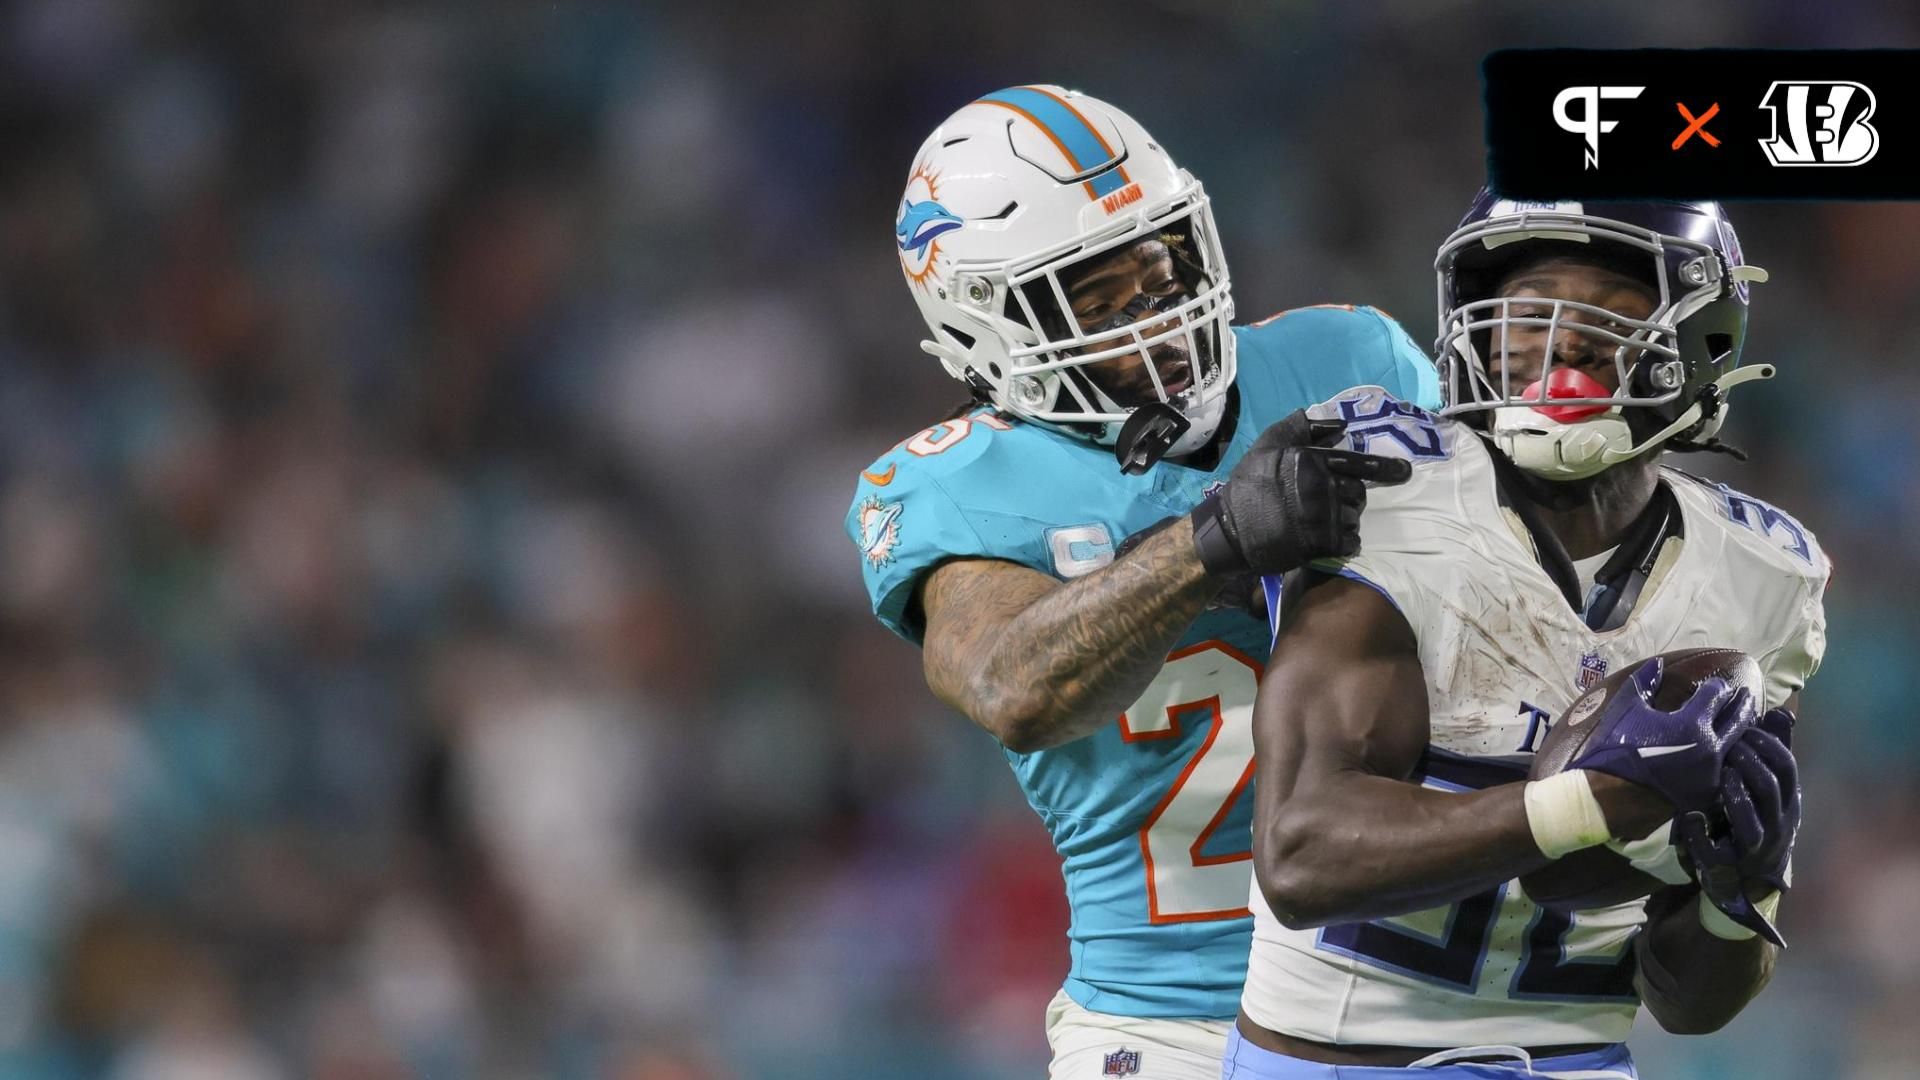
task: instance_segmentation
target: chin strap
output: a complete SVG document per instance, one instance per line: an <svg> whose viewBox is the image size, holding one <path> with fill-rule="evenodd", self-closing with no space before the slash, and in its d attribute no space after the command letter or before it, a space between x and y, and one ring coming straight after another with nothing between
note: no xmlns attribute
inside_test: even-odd
<svg viewBox="0 0 1920 1080"><path fill-rule="evenodd" d="M1711 417L1721 406L1731 389L1744 383L1768 379L1775 375L1776 370L1771 364L1761 364L1736 369L1704 387L1693 403L1670 424L1646 439L1631 447L1622 449L1610 448L1602 452L1600 460L1605 467L1630 459ZM1713 414L1707 411L1704 400L1713 401Z"/></svg>
<svg viewBox="0 0 1920 1080"><path fill-rule="evenodd" d="M1692 403L1669 425L1644 440L1634 441L1625 419L1618 415L1617 407L1605 415L1565 425L1543 415L1541 419L1558 433L1547 440L1527 438L1527 431L1507 431L1497 416L1492 429L1495 442L1523 470L1553 480L1579 480L1640 455L1685 431L1700 429L1718 417L1730 389L1746 382L1772 377L1776 370L1769 364L1737 369L1700 389ZM1497 411L1521 415L1536 411L1522 405ZM1709 444L1678 444L1673 449L1689 450L1716 443L1709 435ZM1529 419L1521 422L1523 428L1538 428L1539 422Z"/></svg>
<svg viewBox="0 0 1920 1080"><path fill-rule="evenodd" d="M1162 401L1137 407L1122 425L1114 444L1114 453L1123 473L1130 475L1142 475L1163 457L1191 428L1191 422L1175 408Z"/></svg>
<svg viewBox="0 0 1920 1080"><path fill-rule="evenodd" d="M1679 452L1711 452L1727 455L1740 462L1749 461L1749 456L1744 450L1715 438L1711 438L1706 443L1697 443L1676 439L1672 440L1667 444L1670 449Z"/></svg>

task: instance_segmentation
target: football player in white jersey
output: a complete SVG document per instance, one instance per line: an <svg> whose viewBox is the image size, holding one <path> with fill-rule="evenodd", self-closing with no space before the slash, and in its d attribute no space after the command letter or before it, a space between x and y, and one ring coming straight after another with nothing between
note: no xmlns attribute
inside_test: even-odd
<svg viewBox="0 0 1920 1080"><path fill-rule="evenodd" d="M1772 371L1739 365L1750 285L1766 274L1744 263L1731 225L1715 203L1512 204L1483 192L1439 255L1444 409L1438 417L1365 387L1328 402L1354 449L1411 459L1411 482L1374 492L1362 517L1363 554L1292 577L1256 709L1255 934L1242 1010L1222 1074L1233 1078L1387 1076L1609 1076L1635 1076L1624 1040L1642 1003L1666 1029L1697 1033L1719 1028L1766 985L1777 951L1771 923L1799 819L1798 782L1788 740L1798 693L1823 653L1826 559L1807 530L1768 504L1661 464L1664 449L1715 450L1729 388ZM1669 884L1645 900L1567 915L1530 903L1516 879L1568 853L1610 843ZM1741 649L1763 670L1762 701L1713 678L1673 713L1650 704L1662 670L1644 658L1699 645ZM1635 665L1633 678L1593 720L1597 730L1565 773L1526 783L1528 764L1548 725L1605 672ZM1701 827L1709 813L1731 822L1717 833Z"/></svg>

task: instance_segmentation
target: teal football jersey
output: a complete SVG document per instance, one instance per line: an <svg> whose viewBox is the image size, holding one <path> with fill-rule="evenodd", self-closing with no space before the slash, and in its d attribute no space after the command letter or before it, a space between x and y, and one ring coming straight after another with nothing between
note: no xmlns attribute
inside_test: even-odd
<svg viewBox="0 0 1920 1080"><path fill-rule="evenodd" d="M1007 756L1027 799L1049 830L1060 854L1071 913L1068 994L1086 1009L1127 1016L1229 1018L1237 1011L1250 945L1252 707L1268 642L1266 625L1240 610L1214 609L1197 619L1139 702L1091 736L1051 749ZM1397 323L1371 308L1329 306L1290 310L1253 326L1237 327L1239 416L1228 450L1211 472L1163 461L1139 477L1122 474L1110 450L983 409L927 428L893 448L862 474L845 527L859 548L873 611L888 628L917 643L921 633L908 611L916 581L940 562L957 557L1003 558L1067 580L1106 566L1123 538L1191 508L1223 481L1261 431L1286 415L1356 385L1378 385L1403 398L1434 405L1438 395L1437 370Z"/></svg>

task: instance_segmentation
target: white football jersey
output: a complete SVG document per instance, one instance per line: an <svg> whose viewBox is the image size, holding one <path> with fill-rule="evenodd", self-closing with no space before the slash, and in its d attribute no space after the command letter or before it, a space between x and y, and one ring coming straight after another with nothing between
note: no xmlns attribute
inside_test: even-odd
<svg viewBox="0 0 1920 1080"><path fill-rule="evenodd" d="M1411 459L1416 467L1408 484L1372 489L1362 523L1362 553L1336 569L1377 589L1404 614L1418 639L1431 719L1430 744L1415 778L1431 787L1463 791L1521 779L1550 722L1600 678L1658 653L1701 646L1735 647L1755 658L1765 675L1765 707L1778 706L1815 671L1824 647L1822 596L1830 567L1810 532L1779 510L1727 488L1668 468L1662 474L1681 511L1680 535L1667 537L1626 623L1606 632L1590 630L1537 560L1529 532L1499 501L1490 451L1473 430L1396 401L1375 388L1360 388L1319 408L1348 420L1349 444L1356 450ZM1295 931L1282 926L1254 887L1255 933L1242 1007L1252 1019L1273 1030L1326 1043L1442 1047L1493 1044L1536 1046L1619 1042L1627 1036L1638 1006L1631 943L1644 919L1644 901L1567 916L1535 906L1511 883L1452 904L1395 918Z"/></svg>

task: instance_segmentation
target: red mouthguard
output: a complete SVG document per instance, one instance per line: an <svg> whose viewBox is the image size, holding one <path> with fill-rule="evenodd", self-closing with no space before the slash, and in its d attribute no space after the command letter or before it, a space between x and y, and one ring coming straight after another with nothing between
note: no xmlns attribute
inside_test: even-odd
<svg viewBox="0 0 1920 1080"><path fill-rule="evenodd" d="M1548 375L1543 396L1541 381L1536 381L1526 388L1520 396L1522 401L1551 401L1557 399L1601 398L1612 396L1612 392L1592 377L1577 369L1566 367L1557 367ZM1559 423L1574 423L1607 411L1612 406L1596 404L1572 406L1534 405L1534 410Z"/></svg>

